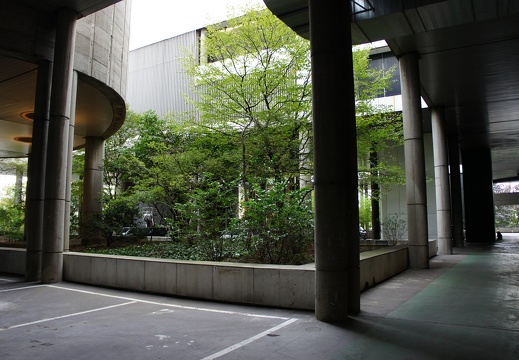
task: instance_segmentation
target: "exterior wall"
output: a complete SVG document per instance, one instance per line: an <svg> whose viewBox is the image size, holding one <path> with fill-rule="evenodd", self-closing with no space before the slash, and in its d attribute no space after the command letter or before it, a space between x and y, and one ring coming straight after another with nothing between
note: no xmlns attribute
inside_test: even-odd
<svg viewBox="0 0 519 360"><path fill-rule="evenodd" d="M127 99L130 109L139 113L154 110L160 118L170 113L179 113L190 112L194 110L193 106L186 100L186 96L190 99L196 99L195 94L191 89L192 79L186 74L181 60L189 54L198 59L199 38L198 31L193 31L147 46L131 51L129 57L129 77Z"/></svg>
<svg viewBox="0 0 519 360"><path fill-rule="evenodd" d="M124 97L126 93L128 66L128 57L130 26L131 2L125 0L78 20L77 28L74 69L94 78L109 86Z"/></svg>

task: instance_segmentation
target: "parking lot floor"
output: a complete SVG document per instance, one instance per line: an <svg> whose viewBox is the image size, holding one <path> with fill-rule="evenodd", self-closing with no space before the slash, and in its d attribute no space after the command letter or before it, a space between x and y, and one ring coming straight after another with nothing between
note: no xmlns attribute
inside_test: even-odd
<svg viewBox="0 0 519 360"><path fill-rule="evenodd" d="M473 245L455 249L453 254L431 258L430 269L408 270L361 294L361 313L340 324L329 324L317 321L312 312L211 302L110 289L65 282L51 285L24 282L22 278L0 273L0 359L280 359L519 359L519 235L506 234L503 241L492 245Z"/></svg>

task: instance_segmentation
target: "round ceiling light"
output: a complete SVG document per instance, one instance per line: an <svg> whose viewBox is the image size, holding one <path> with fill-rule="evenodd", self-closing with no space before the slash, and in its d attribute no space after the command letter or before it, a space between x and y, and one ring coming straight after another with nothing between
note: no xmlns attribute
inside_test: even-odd
<svg viewBox="0 0 519 360"><path fill-rule="evenodd" d="M18 137L15 137L14 140L19 142L28 143L32 143L32 137L27 137L22 136Z"/></svg>
<svg viewBox="0 0 519 360"><path fill-rule="evenodd" d="M23 112L19 115L23 118L27 120L33 121L34 119L34 112L30 111L25 111L27 112Z"/></svg>

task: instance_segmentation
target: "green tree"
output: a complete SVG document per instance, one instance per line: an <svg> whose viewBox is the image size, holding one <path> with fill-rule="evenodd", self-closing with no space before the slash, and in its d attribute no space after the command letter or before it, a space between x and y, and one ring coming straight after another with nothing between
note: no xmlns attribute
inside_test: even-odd
<svg viewBox="0 0 519 360"><path fill-rule="evenodd" d="M394 68L386 70L379 68L370 67L369 47L362 46L353 48L353 58L357 121L357 141L359 172L359 178L363 189L370 188L371 206L371 221L373 238L379 239L381 229L379 205L381 190L384 186L405 182L403 170L400 166L393 165L387 150L403 144L403 128L401 115L393 111L391 107L379 105L374 100L384 94L385 89L391 88L391 79L394 73Z"/></svg>
<svg viewBox="0 0 519 360"><path fill-rule="evenodd" d="M266 186L268 179L286 180L296 186L301 175L310 172L310 153L307 143L310 139L311 121L311 100L309 43L298 36L268 10L252 9L244 16L229 20L225 26L217 25L207 27L207 38L202 45L206 59L187 61L187 71L193 76L200 100L195 103L201 115L201 123L217 131L235 137L240 151L240 174L245 200L249 200L252 183Z"/></svg>
<svg viewBox="0 0 519 360"><path fill-rule="evenodd" d="M124 181L129 181L131 177L139 172L141 165L135 155L134 147L139 135L141 116L132 111L127 108L125 121L122 127L116 133L106 140L105 145L105 155L103 176L105 185L108 190L108 196L112 199L116 199L123 186Z"/></svg>

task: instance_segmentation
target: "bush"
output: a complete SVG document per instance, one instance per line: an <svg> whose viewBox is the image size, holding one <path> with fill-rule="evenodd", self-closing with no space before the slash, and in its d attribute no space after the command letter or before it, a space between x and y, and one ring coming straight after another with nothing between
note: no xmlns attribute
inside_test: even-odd
<svg viewBox="0 0 519 360"><path fill-rule="evenodd" d="M173 229L172 237L187 244L199 253L201 260L219 261L240 256L240 244L232 237L226 236L226 229L237 214L237 197L235 191L237 187L236 183L213 180L211 174L205 173L201 180L201 186L190 193L188 202L181 204L176 204L175 209L178 215L176 222L170 225Z"/></svg>
<svg viewBox="0 0 519 360"><path fill-rule="evenodd" d="M402 219L403 214L397 215L399 214L392 214L385 217L383 223L381 224L383 229L383 233L384 239L388 241L388 245L392 246L397 245L398 241L402 240L407 230L406 220Z"/></svg>
<svg viewBox="0 0 519 360"><path fill-rule="evenodd" d="M25 211L23 204L24 203L18 204L15 203L12 198L6 198L1 200L0 205L0 235L7 237L9 241L18 241L23 240L24 233Z"/></svg>
<svg viewBox="0 0 519 360"><path fill-rule="evenodd" d="M231 231L236 234L236 239L245 244L249 259L258 263L281 264L301 264L312 262L312 248L314 235L313 228L313 216L310 202L306 197L306 191L301 190L287 191L285 184L278 183L266 190L258 188L254 189L255 197L243 204L245 211L244 217L236 221Z"/></svg>
<svg viewBox="0 0 519 360"><path fill-rule="evenodd" d="M122 228L125 227L132 226L134 219L138 214L138 209L131 200L123 197L119 197L106 203L101 213L93 215L88 224L83 230L82 238L84 246L91 244L100 237L105 239L108 246L114 241L114 234L120 234ZM143 234L137 234L140 236L146 236Z"/></svg>

